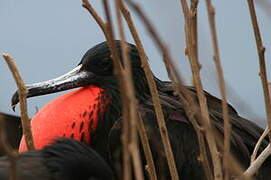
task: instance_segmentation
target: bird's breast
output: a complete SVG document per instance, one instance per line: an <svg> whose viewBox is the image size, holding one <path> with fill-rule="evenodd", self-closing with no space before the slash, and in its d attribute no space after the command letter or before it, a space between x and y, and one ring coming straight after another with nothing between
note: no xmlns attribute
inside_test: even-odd
<svg viewBox="0 0 271 180"><path fill-rule="evenodd" d="M89 143L91 139L90 134L96 129L98 122L98 113L103 112L105 103L101 102L103 89L93 86L88 86L67 93L55 99L46 105L32 118L31 122L35 148L40 149L47 145L51 143L58 137L66 137L71 138ZM22 152L27 150L24 137L23 135L20 145L19 151Z"/></svg>

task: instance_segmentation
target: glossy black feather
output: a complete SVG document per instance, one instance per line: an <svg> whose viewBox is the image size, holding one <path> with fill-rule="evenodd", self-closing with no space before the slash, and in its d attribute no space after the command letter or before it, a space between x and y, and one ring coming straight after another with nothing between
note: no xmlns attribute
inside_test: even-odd
<svg viewBox="0 0 271 180"><path fill-rule="evenodd" d="M56 81L48 81L48 83L40 83L28 86L29 93L28 97L36 96L88 85L93 85L103 88L103 92L107 100L100 102L104 104L108 99L110 103L105 108L105 112L99 112L99 122L96 130L91 133L92 139L89 145L95 150L115 168L117 174L121 176L122 167L121 166L121 144L120 139L121 131L122 107L118 79L114 73L112 57L107 42L102 42L86 52L76 70L76 74L69 74L74 78L64 79L71 76L65 76L57 80L58 84L54 84ZM197 138L195 132L185 114L182 101L174 94L172 83L163 81L153 76L157 85L162 106L177 166L181 179L189 180L198 179L206 179L201 164L198 160L199 151ZM169 173L158 128L148 85L137 50L136 46L127 43L132 67L133 78L136 95L139 103L139 110L143 117L151 145L156 167L159 174L159 179L169 179ZM231 150L235 157L240 161L241 165L245 168L249 165L251 153L263 130L254 123L244 118L240 117L235 109L229 104L229 113L232 126L231 141ZM209 115L217 136L223 138L223 124L221 100L205 92L209 109ZM269 158L259 172L257 178L260 179L270 179L265 173L271 170L271 164ZM115 41L118 57L122 61L120 41ZM188 87L195 100L197 101L196 90L192 87ZM18 103L18 93L15 93L12 99L12 105ZM260 152L269 143L266 138L260 148Z"/></svg>
<svg viewBox="0 0 271 180"><path fill-rule="evenodd" d="M93 179L98 180L108 180L113 179L113 174L110 168L104 160L93 150L88 146L83 143L70 139L58 139L56 142L48 146L41 150L34 150L26 152L20 154L16 161L16 168L17 180L89 180ZM8 180L9 174L9 168L10 162L7 157L2 157L0 160L0 180Z"/></svg>
<svg viewBox="0 0 271 180"><path fill-rule="evenodd" d="M164 113L167 127L179 174L181 179L192 180L205 179L205 175L201 165L198 160L199 152L197 137L193 128L189 122L184 112L182 105L173 94L173 90L172 85L168 82L157 81L159 92ZM254 123L239 116L235 109L229 105L230 111L230 116L232 125L231 142L231 151L236 158L244 168L248 168L250 161L250 157L256 143L263 132L263 130ZM160 135L156 120L155 114L152 105L151 98L141 101L139 109L142 115L147 131L159 179L170 179L170 177ZM120 164L116 164L121 162L121 143L120 139L121 135L121 119L114 124L109 136L109 145L111 152L111 161L113 162L117 172L120 172L122 168ZM217 131L217 135L223 137L223 121L221 105L221 100L205 92L209 108L210 117L213 125ZM271 169L271 159L269 158L264 164L257 175L257 179L270 179L269 173ZM268 143L266 138L259 150L262 151ZM191 87L187 87L192 91L192 93L196 99L195 89ZM121 177L121 172L117 174ZM114 142L119 142L119 145L118 145Z"/></svg>
<svg viewBox="0 0 271 180"><path fill-rule="evenodd" d="M185 114L182 103L174 94L173 88L171 82L164 82L154 77L158 88L171 142L177 166L181 179L206 179L201 165L198 159L199 151L197 138L193 129ZM129 58L131 58L133 77L136 91L136 95L139 101L140 111L143 115L143 119L147 129L156 166L160 178L168 179L170 177L160 136L147 83L146 78L142 69L139 57L134 55ZM231 141L231 150L233 154L243 167L244 168L248 167L251 155L255 145L261 135L263 130L254 123L239 116L237 112L232 106L228 104L232 126ZM109 145L111 152L111 162L121 176L121 144L120 140L121 130L121 115L119 114L120 120L116 122L110 132L109 139ZM209 114L213 125L216 131L216 135L222 138L224 133L222 113L221 100L206 92L205 93L209 109ZM104 76L99 76L99 78L114 78L114 84L107 84L106 81L96 84L108 89L108 94L118 94L116 79L113 74ZM264 166L260 170L257 177L259 179L267 179L270 177L265 175L265 171L271 170L271 161L268 159ZM187 87L191 92L197 101L197 97L194 87ZM260 149L260 152L268 143L268 141L265 139ZM131 51L135 53L135 46L129 44ZM116 41L118 53L120 55L120 49L119 42ZM105 43L102 43L101 46L109 51ZM95 61L92 57L88 57L88 62ZM111 105L119 108L119 103L115 104Z"/></svg>

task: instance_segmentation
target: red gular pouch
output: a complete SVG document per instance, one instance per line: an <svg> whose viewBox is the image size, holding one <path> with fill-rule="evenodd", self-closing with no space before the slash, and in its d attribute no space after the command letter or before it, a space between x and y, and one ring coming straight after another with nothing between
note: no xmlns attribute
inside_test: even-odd
<svg viewBox="0 0 271 180"><path fill-rule="evenodd" d="M73 138L73 139L84 142L89 143L91 139L90 135L92 131L95 131L98 123L98 107L100 108L100 112L104 113L104 105L100 101L102 94L103 89L98 87L92 86L88 86L67 93L55 99L46 105L32 118L31 122L35 148L40 149L49 144L53 142L56 138L61 137ZM24 135L19 146L19 152L27 151Z"/></svg>

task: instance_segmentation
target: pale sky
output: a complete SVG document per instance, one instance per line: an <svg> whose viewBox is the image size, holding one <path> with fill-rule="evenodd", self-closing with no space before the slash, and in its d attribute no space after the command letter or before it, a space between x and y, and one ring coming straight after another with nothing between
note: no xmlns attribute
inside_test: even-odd
<svg viewBox="0 0 271 180"><path fill-rule="evenodd" d="M51 0L44 1L30 0L1 0L0 13L1 26L0 33L0 53L10 53L14 58L26 83L32 83L57 77L70 70L77 65L85 51L105 39L103 35L95 22L85 9L81 7L81 1ZM259 75L258 58L248 10L246 0L238 1L234 0L220 1L213 0L216 11L216 18L221 59L227 84L227 93L229 101L241 115L254 121L263 126L265 117L264 103ZM183 26L183 18L179 0L172 1L154 0L145 1L138 0L165 42L168 46L173 57L187 84L191 82L190 68L187 59L184 55L185 44ZM216 82L216 75L213 62L209 28L206 13L205 1L201 0L199 6L199 55L202 66L201 72L204 88L214 95L219 96L218 86ZM14 81L4 61L0 59L0 81L2 85L0 92L0 111L15 114L19 114L19 109L14 113L10 106L10 99L16 88ZM161 59L161 54L157 51L148 34L138 19L134 16L139 31L150 61L152 69L156 76L164 80L168 79ZM266 56L269 79L270 71L271 24L270 20L271 4L266 0L256 5L256 9L261 30L266 48ZM61 93L28 99L29 114L32 116L36 111L36 107L39 109ZM100 14L104 14L99 0L90 1ZM129 41L133 42L129 35Z"/></svg>

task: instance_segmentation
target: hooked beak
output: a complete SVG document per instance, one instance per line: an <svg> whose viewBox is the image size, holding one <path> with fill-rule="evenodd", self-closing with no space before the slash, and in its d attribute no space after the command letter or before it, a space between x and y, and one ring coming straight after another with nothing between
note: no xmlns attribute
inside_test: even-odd
<svg viewBox="0 0 271 180"><path fill-rule="evenodd" d="M48 94L54 93L79 87L88 85L89 84L89 80L94 78L96 76L92 73L81 69L82 65L80 64L75 68L71 71L67 73L66 74L54 79L33 84L29 85L25 85L28 91L27 98L32 97ZM18 89L12 97L11 104L13 111L15 111L15 107L19 101Z"/></svg>

